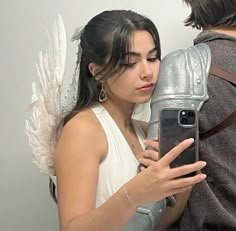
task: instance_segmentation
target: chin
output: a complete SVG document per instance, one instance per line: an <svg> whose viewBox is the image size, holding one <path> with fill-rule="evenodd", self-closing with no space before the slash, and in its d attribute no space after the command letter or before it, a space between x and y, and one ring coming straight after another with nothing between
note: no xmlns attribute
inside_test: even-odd
<svg viewBox="0 0 236 231"><path fill-rule="evenodd" d="M144 98L137 101L136 104L144 104L149 102L151 98L152 97L146 97L144 100Z"/></svg>

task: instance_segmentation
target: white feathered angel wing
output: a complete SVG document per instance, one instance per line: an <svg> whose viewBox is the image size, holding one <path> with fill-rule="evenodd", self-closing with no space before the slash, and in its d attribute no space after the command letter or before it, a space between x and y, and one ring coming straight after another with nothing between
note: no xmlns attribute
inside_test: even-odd
<svg viewBox="0 0 236 231"><path fill-rule="evenodd" d="M49 33L47 37L48 41L48 46L44 54L40 51L39 56L39 60L37 65L38 81L32 83L33 92L32 97L32 102L30 106L31 111L31 115L30 119L26 120L25 130L29 140L29 145L31 146L33 154L33 161L39 168L42 173L52 176L55 175L54 156L56 141L57 128L62 119L63 113L62 101L64 101L62 94L62 89L63 77L65 69L66 51L67 44L66 43L66 34L63 21L60 14L54 24L53 31L53 39L50 39ZM78 82L72 78L73 85Z"/></svg>

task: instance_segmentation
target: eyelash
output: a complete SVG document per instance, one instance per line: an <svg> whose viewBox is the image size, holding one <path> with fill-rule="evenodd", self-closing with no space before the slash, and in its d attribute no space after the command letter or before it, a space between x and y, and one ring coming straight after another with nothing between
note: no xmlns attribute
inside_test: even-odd
<svg viewBox="0 0 236 231"><path fill-rule="evenodd" d="M124 63L123 66L127 67L125 68L130 68L134 66L136 63L136 62L132 63ZM154 62L158 59L157 55L156 57L150 58L149 58L146 60L150 62Z"/></svg>
<svg viewBox="0 0 236 231"><path fill-rule="evenodd" d="M151 62L155 62L158 58L156 55L155 57L147 59L147 60Z"/></svg>
<svg viewBox="0 0 236 231"><path fill-rule="evenodd" d="M124 63L123 65L125 68L129 68L133 67L136 63Z"/></svg>

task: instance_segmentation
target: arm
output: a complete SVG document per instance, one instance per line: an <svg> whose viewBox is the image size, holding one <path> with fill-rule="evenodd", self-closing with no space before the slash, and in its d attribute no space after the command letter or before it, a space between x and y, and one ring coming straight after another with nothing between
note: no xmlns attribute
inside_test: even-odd
<svg viewBox="0 0 236 231"><path fill-rule="evenodd" d="M84 116L80 116L68 122L64 128L57 147L56 157L56 169L57 181L59 217L61 230L65 231L84 230L82 231L91 230L111 230L111 226L115 230L120 230L128 221L135 211L135 208L130 204L122 190L118 190L113 196L97 209L95 209L96 191L98 176L99 163L104 158L104 154L107 148L106 138L102 129L91 116L88 115Z"/></svg>
<svg viewBox="0 0 236 231"><path fill-rule="evenodd" d="M105 156L107 148L107 143L102 129L95 120L90 118L89 115L73 118L65 127L58 144L55 158L56 160L56 168L58 192L58 206L61 231L76 231L81 230L85 231L89 230L94 231L98 230L109 231L121 230L134 213L136 209L130 202L124 192L122 187L100 206L95 209L97 183L99 170L99 163ZM145 202L158 201L169 195L176 194L186 190L189 186L202 181L202 176L197 175L188 179L175 180L174 177L183 175L201 169L203 166L201 162L196 163L190 167L181 167L177 169L169 169L169 163L191 144L189 141L184 141L167 154L160 161L156 162L140 173L138 174L125 184L130 198L137 207Z"/></svg>

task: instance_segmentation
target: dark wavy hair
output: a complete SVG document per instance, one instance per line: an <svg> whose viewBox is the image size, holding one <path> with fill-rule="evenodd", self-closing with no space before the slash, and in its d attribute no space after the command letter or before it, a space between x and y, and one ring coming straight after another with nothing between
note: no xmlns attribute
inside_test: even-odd
<svg viewBox="0 0 236 231"><path fill-rule="evenodd" d="M184 0L182 1L191 7L191 12L189 16L185 21L185 25L187 26L191 26L194 28L200 29L202 28L206 28L210 26L214 27L221 26L236 26L236 1L234 0Z"/></svg>
<svg viewBox="0 0 236 231"><path fill-rule="evenodd" d="M88 66L91 62L97 64L101 69L95 74L103 77L99 79L106 79L113 76L113 75L122 73L126 68L124 65L125 54L130 50L132 36L136 30L137 31L143 30L148 32L152 36L157 52L157 58L161 58L161 52L159 35L155 24L148 18L135 12L128 10L113 10L109 11L105 11L97 15L90 20L84 28L81 35L81 45L82 51L81 60L78 53L76 62L77 66L76 69L79 69L78 100L76 105L74 108L63 120L64 125L81 110L92 105L93 104L98 101L101 86L100 82L95 79L89 71ZM51 178L49 184L50 193L54 200L57 201L56 194L56 188Z"/></svg>

